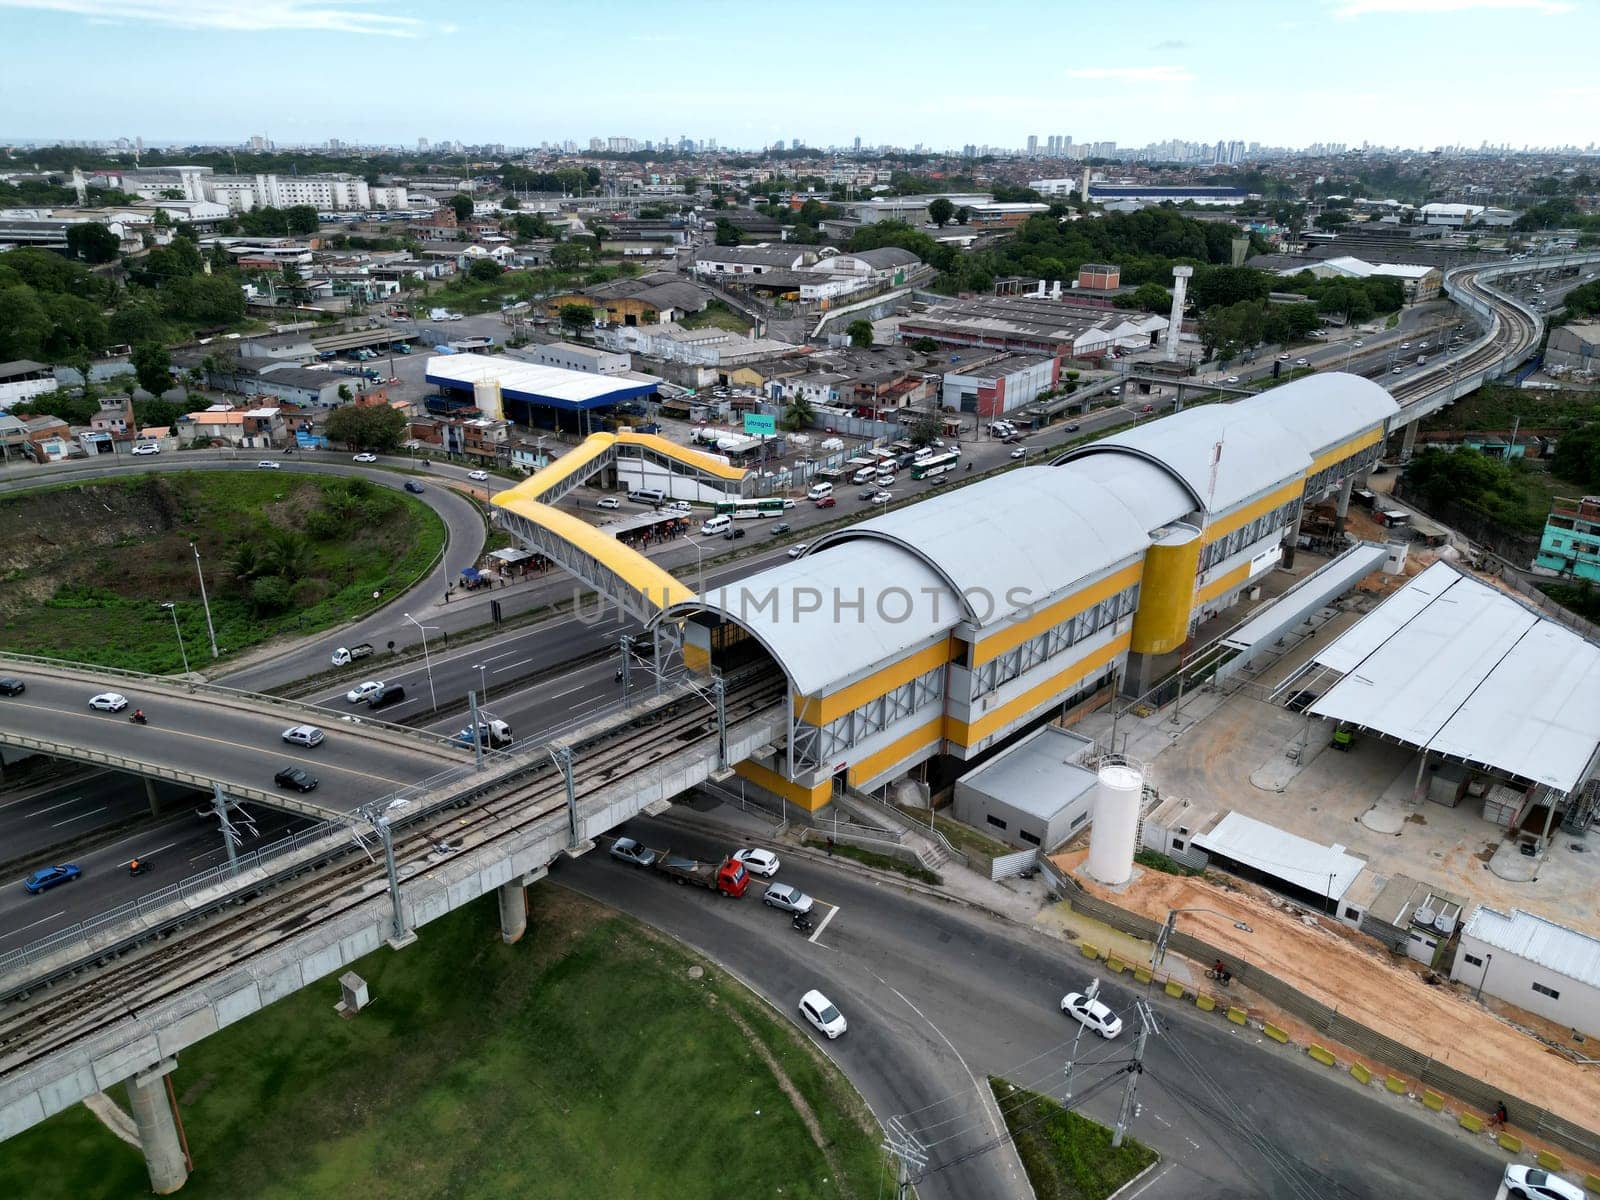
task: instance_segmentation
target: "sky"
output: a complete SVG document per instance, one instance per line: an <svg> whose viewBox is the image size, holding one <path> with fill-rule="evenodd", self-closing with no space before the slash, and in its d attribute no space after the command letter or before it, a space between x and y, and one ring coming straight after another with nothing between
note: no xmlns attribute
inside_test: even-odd
<svg viewBox="0 0 1600 1200"><path fill-rule="evenodd" d="M1015 0L997 5L978 0L792 0L776 6L749 0L488 0L449 4L411 0L0 0L6 64L0 75L0 140L144 138L147 143L237 144L263 133L279 144L462 142L522 145L599 136L716 138L721 146L755 147L800 137L808 145L850 144L1023 146L1029 134L1138 146L1171 138L1300 146L1316 142L1413 146L1600 142L1600 81L1592 55L1600 33L1600 0Z"/></svg>

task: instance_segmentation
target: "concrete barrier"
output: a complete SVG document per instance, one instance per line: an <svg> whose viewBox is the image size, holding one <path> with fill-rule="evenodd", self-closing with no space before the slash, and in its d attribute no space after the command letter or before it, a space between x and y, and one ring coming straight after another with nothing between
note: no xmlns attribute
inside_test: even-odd
<svg viewBox="0 0 1600 1200"><path fill-rule="evenodd" d="M1321 1046L1313 1044L1307 1048L1307 1055L1326 1066L1335 1066L1335 1057L1330 1051Z"/></svg>
<svg viewBox="0 0 1600 1200"><path fill-rule="evenodd" d="M1372 1075L1370 1071L1364 1064L1358 1062L1352 1064L1350 1068L1350 1074L1362 1084L1370 1084L1372 1079Z"/></svg>
<svg viewBox="0 0 1600 1200"><path fill-rule="evenodd" d="M1485 1128L1484 1120L1471 1113L1463 1112L1458 1116L1458 1124L1472 1133L1481 1133Z"/></svg>
<svg viewBox="0 0 1600 1200"><path fill-rule="evenodd" d="M1184 988L1176 982L1169 980L1164 986L1164 990L1167 995L1174 998L1181 998L1184 994Z"/></svg>
<svg viewBox="0 0 1600 1200"><path fill-rule="evenodd" d="M1288 1032L1276 1026L1269 1023L1264 1023L1262 1027L1262 1032L1271 1039L1283 1044L1287 1044L1289 1040Z"/></svg>
<svg viewBox="0 0 1600 1200"><path fill-rule="evenodd" d="M1592 1173L1587 1173L1584 1178L1583 1186L1588 1192L1600 1194L1600 1175Z"/></svg>
<svg viewBox="0 0 1600 1200"><path fill-rule="evenodd" d="M1216 1002L1212 996L1203 994L1196 995L1196 1006L1202 1011L1209 1012L1215 1010Z"/></svg>
<svg viewBox="0 0 1600 1200"><path fill-rule="evenodd" d="M1097 948L1087 943L1080 943L1080 952L1082 956L1088 959L1098 959L1099 953Z"/></svg>
<svg viewBox="0 0 1600 1200"><path fill-rule="evenodd" d="M1399 1077L1392 1075L1386 1075L1384 1082L1385 1088L1390 1092L1396 1094L1405 1094L1407 1091L1407 1085L1405 1080Z"/></svg>
<svg viewBox="0 0 1600 1200"><path fill-rule="evenodd" d="M1500 1147L1512 1153L1520 1153L1523 1148L1523 1140L1507 1132L1502 1131L1497 1136L1496 1140Z"/></svg>
<svg viewBox="0 0 1600 1200"><path fill-rule="evenodd" d="M1536 1152L1536 1161L1540 1167L1552 1172L1559 1172L1563 1170L1563 1160L1555 1154L1547 1150L1541 1149Z"/></svg>
<svg viewBox="0 0 1600 1200"><path fill-rule="evenodd" d="M1230 1006L1227 1010L1226 1016L1229 1021L1237 1025L1242 1026L1246 1024L1247 1016L1247 1011L1241 1008Z"/></svg>
<svg viewBox="0 0 1600 1200"><path fill-rule="evenodd" d="M1137 982L1141 984L1147 984L1151 982L1152 976L1150 969L1145 967L1140 966L1134 968L1134 976Z"/></svg>
<svg viewBox="0 0 1600 1200"><path fill-rule="evenodd" d="M1108 969L1115 974L1120 974L1126 969L1124 963L1116 957L1108 956L1106 963Z"/></svg>
<svg viewBox="0 0 1600 1200"><path fill-rule="evenodd" d="M1425 1089L1422 1094L1422 1101L1428 1109L1438 1112L1443 1111L1444 1103L1444 1097L1431 1089Z"/></svg>

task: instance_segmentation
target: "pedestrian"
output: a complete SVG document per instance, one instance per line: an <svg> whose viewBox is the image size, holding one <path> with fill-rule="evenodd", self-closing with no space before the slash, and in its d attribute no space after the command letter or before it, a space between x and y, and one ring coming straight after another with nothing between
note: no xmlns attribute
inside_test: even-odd
<svg viewBox="0 0 1600 1200"><path fill-rule="evenodd" d="M830 857L834 854L835 842L833 836L828 836L826 840L826 845L827 853Z"/></svg>
<svg viewBox="0 0 1600 1200"><path fill-rule="evenodd" d="M1503 1100L1496 1104L1495 1110L1490 1120L1490 1124L1491 1128L1504 1128L1508 1120L1508 1112Z"/></svg>

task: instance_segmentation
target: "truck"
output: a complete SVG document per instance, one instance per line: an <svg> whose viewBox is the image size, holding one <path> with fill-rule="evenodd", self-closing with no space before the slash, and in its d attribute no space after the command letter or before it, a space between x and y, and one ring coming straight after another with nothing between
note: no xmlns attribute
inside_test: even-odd
<svg viewBox="0 0 1600 1200"><path fill-rule="evenodd" d="M741 898L749 887L750 875L744 865L731 857L725 857L718 863L696 860L680 854L674 854L668 849L651 849L655 856L651 867L670 876L680 884L694 884L733 898Z"/></svg>
<svg viewBox="0 0 1600 1200"><path fill-rule="evenodd" d="M332 665L337 666L348 665L357 660L370 656L374 653L374 647L367 642L349 647L338 647L331 656Z"/></svg>

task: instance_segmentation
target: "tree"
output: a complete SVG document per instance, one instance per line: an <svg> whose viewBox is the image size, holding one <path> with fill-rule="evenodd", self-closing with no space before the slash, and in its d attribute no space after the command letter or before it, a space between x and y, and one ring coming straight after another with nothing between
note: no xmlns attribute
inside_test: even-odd
<svg viewBox="0 0 1600 1200"><path fill-rule="evenodd" d="M60 390L21 400L13 405L11 411L17 415L40 416L54 416L73 425L87 425L100 410L97 401L74 395L66 391Z"/></svg>
<svg viewBox="0 0 1600 1200"><path fill-rule="evenodd" d="M363 405L345 404L329 413L323 428L325 436L331 441L344 444L348 447L375 450L392 450L399 445L405 434L407 422L403 413L386 405Z"/></svg>
<svg viewBox="0 0 1600 1200"><path fill-rule="evenodd" d="M495 259L487 256L474 261L469 268L468 273L471 279L481 282L488 282L498 278L504 272L501 266Z"/></svg>
<svg viewBox="0 0 1600 1200"><path fill-rule="evenodd" d="M949 222L955 214L955 205L945 197L939 197L928 203L928 213L930 218L937 227L941 228Z"/></svg>
<svg viewBox="0 0 1600 1200"><path fill-rule="evenodd" d="M1581 484L1587 488L1600 487L1600 423L1591 423L1561 436L1551 464L1554 474Z"/></svg>
<svg viewBox="0 0 1600 1200"><path fill-rule="evenodd" d="M1318 229L1327 231L1336 229L1350 223L1349 214L1338 211L1325 211L1317 216L1314 221L1314 225Z"/></svg>
<svg viewBox="0 0 1600 1200"><path fill-rule="evenodd" d="M347 404L354 398L350 388L347 384L340 384L337 389L337 395L340 401Z"/></svg>
<svg viewBox="0 0 1600 1200"><path fill-rule="evenodd" d="M969 223L972 213L971 207L963 205L958 208L955 213L955 220L958 225L965 226Z"/></svg>
<svg viewBox="0 0 1600 1200"><path fill-rule="evenodd" d="M144 298L122 306L109 318L108 331L113 341L131 345L146 341L164 341L165 324L154 304Z"/></svg>
<svg viewBox="0 0 1600 1200"><path fill-rule="evenodd" d="M568 271L575 270L583 264L584 252L582 248L570 242L563 242L551 248L550 257L551 265L559 270Z"/></svg>
<svg viewBox="0 0 1600 1200"><path fill-rule="evenodd" d="M913 339L909 344L909 348L920 353L928 354L935 353L939 347L938 341L930 337L923 336Z"/></svg>
<svg viewBox="0 0 1600 1200"><path fill-rule="evenodd" d="M815 420L815 411L810 401L803 396L794 396L785 409L782 421L785 429L792 432L808 428Z"/></svg>
<svg viewBox="0 0 1600 1200"><path fill-rule="evenodd" d="M171 358L165 347L156 342L144 342L134 347L131 358L140 386L153 396L159 397L172 387Z"/></svg>
<svg viewBox="0 0 1600 1200"><path fill-rule="evenodd" d="M871 348L874 343L874 336L871 322L865 319L858 319L851 322L847 327L847 334L853 346L864 349Z"/></svg>
<svg viewBox="0 0 1600 1200"><path fill-rule="evenodd" d="M942 423L937 413L931 412L923 412L918 414L908 429L908 438L914 445L924 446L940 435Z"/></svg>
<svg viewBox="0 0 1600 1200"><path fill-rule="evenodd" d="M120 239L103 224L95 222L70 225L65 233L68 251L74 257L95 264L110 262L116 258L120 249Z"/></svg>
<svg viewBox="0 0 1600 1200"><path fill-rule="evenodd" d="M43 345L51 333L51 321L35 289L25 284L12 287L0 287L0 359L11 360L38 358L44 355Z"/></svg>
<svg viewBox="0 0 1600 1200"><path fill-rule="evenodd" d="M593 308L586 304L573 303L560 306L558 316L561 324L575 333L593 327L595 323Z"/></svg>
<svg viewBox="0 0 1600 1200"><path fill-rule="evenodd" d="M1168 289L1157 283L1147 282L1139 285L1131 295L1133 306L1144 311L1154 313L1168 313L1171 307L1172 297Z"/></svg>
<svg viewBox="0 0 1600 1200"><path fill-rule="evenodd" d="M474 202L471 197L463 193L458 193L449 198L448 203L459 223L464 223L472 217L474 212Z"/></svg>
<svg viewBox="0 0 1600 1200"><path fill-rule="evenodd" d="M170 430L178 418L185 410L183 406L164 399L154 398L134 402L135 423L140 429L153 428L165 428Z"/></svg>
<svg viewBox="0 0 1600 1200"><path fill-rule="evenodd" d="M715 224L715 244L719 246L736 246L741 244L743 239L741 231L734 225L725 219L719 218Z"/></svg>
<svg viewBox="0 0 1600 1200"><path fill-rule="evenodd" d="M509 211L514 211L521 208L521 201L517 196L511 195L503 199L500 203L501 209Z"/></svg>
<svg viewBox="0 0 1600 1200"><path fill-rule="evenodd" d="M1272 286L1272 277L1265 272L1250 268L1235 268L1228 265L1196 271L1189 293L1197 311L1203 312L1214 307L1234 305L1242 301L1264 300Z"/></svg>

